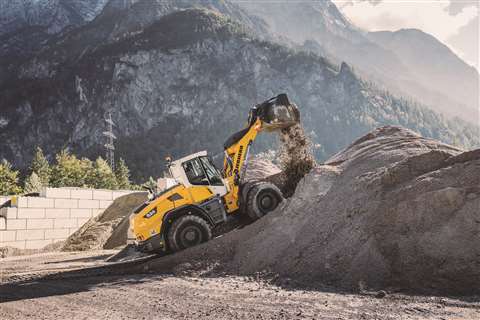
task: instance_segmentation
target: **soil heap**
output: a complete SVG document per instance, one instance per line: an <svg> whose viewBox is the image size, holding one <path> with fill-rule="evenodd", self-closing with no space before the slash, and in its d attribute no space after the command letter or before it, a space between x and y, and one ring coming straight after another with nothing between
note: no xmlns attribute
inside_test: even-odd
<svg viewBox="0 0 480 320"><path fill-rule="evenodd" d="M244 182L250 181L254 181L263 180L270 176L278 174L282 171L271 161L265 158L261 155L256 155L249 160L247 168L245 175Z"/></svg>
<svg viewBox="0 0 480 320"><path fill-rule="evenodd" d="M129 224L129 217L133 210L147 200L147 192L139 192L126 195L118 198L100 215L89 220L78 230L65 241L62 251L81 251L99 249L112 249L126 244Z"/></svg>
<svg viewBox="0 0 480 320"><path fill-rule="evenodd" d="M246 275L267 270L305 286L322 286L327 285L354 290L361 288L382 289L391 288L420 292L434 292L452 294L467 294L478 293L480 280L480 150L465 152L457 148L424 138L404 128L387 126L377 129L359 139L324 164L315 168L300 182L294 195L280 208L253 224L232 232L205 244L149 263L148 268L165 271L209 263L217 266L215 271Z"/></svg>

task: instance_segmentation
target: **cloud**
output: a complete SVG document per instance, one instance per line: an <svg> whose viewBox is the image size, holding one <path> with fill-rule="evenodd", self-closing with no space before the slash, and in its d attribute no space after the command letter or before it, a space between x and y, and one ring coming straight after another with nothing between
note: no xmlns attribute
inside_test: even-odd
<svg viewBox="0 0 480 320"><path fill-rule="evenodd" d="M480 8L480 0L450 0L448 5L444 8L450 15L454 16L462 12L466 8L473 7ZM383 2L388 2L388 0L334 0L339 7L342 8L346 6L352 6L356 3L367 2L375 6ZM443 3L447 2L444 0L436 0ZM407 2L408 0L404 1Z"/></svg>
<svg viewBox="0 0 480 320"><path fill-rule="evenodd" d="M479 26L480 22L478 16L471 20L464 26L459 29L457 33L449 37L446 42L452 47L456 49L456 50L463 59L474 66L479 70L479 36L480 38L479 30Z"/></svg>
<svg viewBox="0 0 480 320"><path fill-rule="evenodd" d="M338 7L341 8L345 7L346 6L352 6L357 2L367 2L373 5L374 6L382 2L384 0L333 0Z"/></svg>
<svg viewBox="0 0 480 320"><path fill-rule="evenodd" d="M389 30L394 31L404 28L412 28L419 29L434 36L447 45L460 56L471 64L477 65L478 47L478 32L479 0L452 0L448 1L442 0L429 1L409 0L376 0L372 1L368 0L331 0L340 7L340 11L355 25L369 31ZM471 31L477 28L477 32Z"/></svg>
<svg viewBox="0 0 480 320"><path fill-rule="evenodd" d="M466 8L472 7L476 7L478 11L480 7L480 1L478 0L450 0L450 3L445 9L449 14L454 16L460 13Z"/></svg>

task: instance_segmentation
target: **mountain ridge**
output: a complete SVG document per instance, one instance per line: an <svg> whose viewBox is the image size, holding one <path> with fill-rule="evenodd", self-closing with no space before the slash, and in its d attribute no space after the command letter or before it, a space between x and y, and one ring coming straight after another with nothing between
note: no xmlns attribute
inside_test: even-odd
<svg viewBox="0 0 480 320"><path fill-rule="evenodd" d="M314 142L316 155L321 160L345 146L354 138L381 124L399 124L447 142L456 141L467 146L479 145L475 129L462 123L445 119L440 115L384 93L358 78L346 63L338 67L316 54L299 51L257 38L237 22L217 12L201 9L189 9L170 13L139 33L89 50L74 59L58 60L56 56L45 54L23 69L20 78L0 88L0 105L4 106L0 111L0 139L5 142L0 148L0 154L22 168L26 166L33 153L24 146L42 146L50 157L65 146L83 156L94 156L102 153L103 113L110 111L117 126L117 155L127 159L137 182L163 171L163 160L166 155L179 156L205 148L212 154L220 153L223 140L234 131L240 128L251 106L284 91L300 106L304 126ZM271 146L273 137L262 137L255 148L261 150ZM192 38L170 42L182 30Z"/></svg>

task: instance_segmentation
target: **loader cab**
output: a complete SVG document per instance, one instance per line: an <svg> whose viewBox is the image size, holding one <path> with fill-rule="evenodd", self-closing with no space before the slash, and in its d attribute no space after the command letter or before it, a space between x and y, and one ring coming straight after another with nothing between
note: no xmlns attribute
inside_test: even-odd
<svg viewBox="0 0 480 320"><path fill-rule="evenodd" d="M169 168L171 175L178 183L182 184L186 187L208 186L214 195L223 196L228 192L226 185L223 180L219 170L215 166L212 161L208 156L206 151L202 151L177 160L170 163Z"/></svg>

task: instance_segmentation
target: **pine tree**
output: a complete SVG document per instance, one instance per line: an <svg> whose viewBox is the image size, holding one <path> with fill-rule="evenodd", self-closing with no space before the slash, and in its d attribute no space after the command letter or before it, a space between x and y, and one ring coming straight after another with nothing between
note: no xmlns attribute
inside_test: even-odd
<svg viewBox="0 0 480 320"><path fill-rule="evenodd" d="M68 150L63 150L58 154L56 156L56 164L53 166L51 174L51 185L55 187L84 187L88 186L88 179L93 169L92 162L87 158L79 159L74 155L69 154Z"/></svg>
<svg viewBox="0 0 480 320"><path fill-rule="evenodd" d="M31 174L36 173L40 179L41 182L43 186L48 186L50 181L51 169L49 164L43 153L42 149L39 147L37 147L36 150L34 157L33 157L29 172Z"/></svg>
<svg viewBox="0 0 480 320"><path fill-rule="evenodd" d="M43 185L43 184L40 178L36 173L34 170L31 175L26 178L25 182L24 191L26 194L31 193L38 193L40 192Z"/></svg>
<svg viewBox="0 0 480 320"><path fill-rule="evenodd" d="M88 180L88 183L91 187L101 189L118 189L117 182L115 175L108 164L103 158L99 157L93 164L93 168L92 169L91 174Z"/></svg>
<svg viewBox="0 0 480 320"><path fill-rule="evenodd" d="M130 172L125 162L121 157L116 167L115 173L117 184L119 189L129 189L131 185L130 178Z"/></svg>
<svg viewBox="0 0 480 320"><path fill-rule="evenodd" d="M11 165L7 160L3 160L0 164L0 195L6 195L17 194L21 192L21 188L18 184L18 176L19 172L13 169Z"/></svg>
<svg viewBox="0 0 480 320"><path fill-rule="evenodd" d="M150 176L148 180L141 186L148 188L148 189L154 191L152 192L157 192L157 182Z"/></svg>

